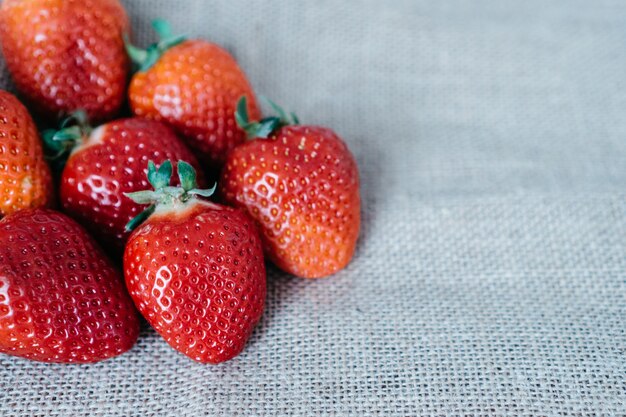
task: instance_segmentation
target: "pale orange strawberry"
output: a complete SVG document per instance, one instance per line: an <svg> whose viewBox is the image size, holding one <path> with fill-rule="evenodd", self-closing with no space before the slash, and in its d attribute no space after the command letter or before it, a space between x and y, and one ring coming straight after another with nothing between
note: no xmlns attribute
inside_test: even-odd
<svg viewBox="0 0 626 417"><path fill-rule="evenodd" d="M235 60L227 51L215 44L202 40L186 40L181 37L173 37L167 24L162 21L155 21L155 26L163 41L151 46L146 51L127 45L129 52L135 63L140 66L139 71L133 76L129 88L129 102L135 115L165 122L185 138L189 146L199 153L199 159L208 164L209 169L219 169L229 151L245 140L245 133L237 126L234 116L238 98L243 95L248 98L248 110L252 118L259 118L259 112L252 89L245 75Z"/></svg>
<svg viewBox="0 0 626 417"><path fill-rule="evenodd" d="M0 217L13 213L22 209L39 207L49 205L53 198L52 179L49 168L45 161L41 141L36 127L28 111L16 97L6 91L0 90Z"/></svg>

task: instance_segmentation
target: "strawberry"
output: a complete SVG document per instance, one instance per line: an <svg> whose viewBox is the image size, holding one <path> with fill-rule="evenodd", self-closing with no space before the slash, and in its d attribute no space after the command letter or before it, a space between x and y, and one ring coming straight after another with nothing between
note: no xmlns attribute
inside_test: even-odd
<svg viewBox="0 0 626 417"><path fill-rule="evenodd" d="M53 197L52 179L49 168L45 161L41 143L37 129L27 109L10 93L0 90L0 217L17 211L21 209L45 206L49 205Z"/></svg>
<svg viewBox="0 0 626 417"><path fill-rule="evenodd" d="M71 150L71 154L65 165L60 178L60 200L63 210L83 225L104 243L115 251L122 252L126 241L130 233L125 230L125 225L141 211L140 207L125 197L124 193L142 190L150 186L146 179L146 165L149 160L163 161L172 158L188 160L196 169L199 165L192 153L169 127L157 122L138 118L121 119L100 126L93 130L88 124L84 113L78 112L64 122L62 129L56 132L47 132L44 136L49 149L58 157ZM199 176L200 185L205 186L204 177Z"/></svg>
<svg viewBox="0 0 626 417"><path fill-rule="evenodd" d="M332 130L324 127L297 125L298 121L295 115L288 116L280 107L270 102L280 117L270 117L251 123L246 112L245 98L241 98L236 115L238 122L251 138L256 138L236 148L228 157L221 175L219 192L226 203L246 209L259 225L266 254L280 268L295 275L308 278L324 277L340 270L348 264L354 253L360 226L360 205L359 178L356 162L346 145Z"/></svg>
<svg viewBox="0 0 626 417"><path fill-rule="evenodd" d="M6 64L18 88L35 108L44 115L53 118L84 108L91 118L100 120L109 119L117 113L123 102L129 63L124 49L123 34L129 30L129 22L125 11L118 0L4 0L0 9L0 37Z"/></svg>
<svg viewBox="0 0 626 417"><path fill-rule="evenodd" d="M168 23L158 20L153 23L162 40L145 50L140 50L130 45L126 45L132 60L141 68L132 78L129 88L129 99L131 108L135 115L166 122L187 140L188 145L199 153L201 160L214 170L220 167L228 152L245 140L245 134L236 124L233 114L239 97L244 94L249 100L248 110L253 117L258 117L259 113L251 86L235 60L228 52L216 45L202 40L186 40L182 37L172 37Z"/></svg>
<svg viewBox="0 0 626 417"><path fill-rule="evenodd" d="M10 215L0 221L0 352L43 362L82 363L100 361L120 354L130 349L137 340L139 328L137 315L120 276L95 242L79 225L64 215L47 209L30 209Z"/></svg>
<svg viewBox="0 0 626 417"><path fill-rule="evenodd" d="M157 171L153 163L149 164L148 177L155 190L128 194L135 202L152 205L128 225L130 229L145 220L132 234L126 246L124 257L124 270L127 286L138 309L152 326L175 349L197 361L205 363L218 363L231 359L241 351L262 314L266 289L266 277L261 242L253 222L243 211L201 200L196 196L209 196L213 190L197 190L194 169L188 164L179 160L177 167L182 187L169 187L172 164L167 160Z"/></svg>

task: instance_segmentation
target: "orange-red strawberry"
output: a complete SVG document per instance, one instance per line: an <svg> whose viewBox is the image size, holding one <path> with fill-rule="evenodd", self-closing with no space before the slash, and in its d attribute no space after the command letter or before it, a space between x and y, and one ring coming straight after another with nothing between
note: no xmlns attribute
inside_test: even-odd
<svg viewBox="0 0 626 417"><path fill-rule="evenodd" d="M172 165L168 161L160 166L158 172L151 162L148 174L155 191L147 191L129 194L135 201L151 205L147 212L128 226L133 227L148 217L129 238L124 255L124 270L127 286L138 309L152 326L175 349L197 361L207 363L219 363L232 358L240 353L262 314L266 289L266 278L261 241L253 221L243 211L200 200L196 196L208 196L213 191L197 190L192 167L181 161L177 162L181 187L169 187Z"/></svg>
<svg viewBox="0 0 626 417"><path fill-rule="evenodd" d="M139 328L136 312L124 286L122 278L91 237L77 224L66 216L48 209L24 210L6 217L0 223L0 352L43 362L95 362L121 354L131 348L137 339Z"/></svg>
<svg viewBox="0 0 626 417"><path fill-rule="evenodd" d="M52 178L48 166L45 161L40 138L36 127L26 108L13 95L0 89L0 218L4 215L10 214L21 209L48 206L53 196Z"/></svg>
<svg viewBox="0 0 626 417"><path fill-rule="evenodd" d="M170 159L178 160L183 159L188 160L195 168L199 167L194 155L170 128L158 122L139 118L120 119L100 126L92 130L83 114L79 112L65 122L62 129L56 132L45 134L46 142L53 152L64 152L73 147L61 175L59 195L63 210L78 221L110 248L121 252L130 233L125 230L125 225L143 209L124 196L125 193L143 190L150 186L146 179L146 167L149 160L161 162ZM201 187L205 185L204 177L200 173L199 180Z"/></svg>
<svg viewBox="0 0 626 417"><path fill-rule="evenodd" d="M135 115L163 121L171 126L186 139L189 145L201 155L201 160L214 169L219 168L230 150L245 140L245 133L235 124L234 113L238 98L243 95L248 98L250 115L258 117L259 113L251 86L235 60L227 51L216 45L202 40L185 40L181 37L172 37L168 24L159 20L153 24L163 40L143 51L128 45L129 54L135 63L140 66L139 71L133 76L129 88L129 99L131 108Z"/></svg>
<svg viewBox="0 0 626 417"><path fill-rule="evenodd" d="M92 120L102 120L114 117L123 102L129 64L124 48L123 35L130 29L126 12L118 0L4 0L0 8L0 28L1 44L7 66L18 88L37 110L51 119L84 108Z"/></svg>
<svg viewBox="0 0 626 417"><path fill-rule="evenodd" d="M246 112L245 99L241 99L237 115L238 121L251 137L256 139L238 147L228 157L219 183L220 193L226 202L245 209L259 223L266 253L273 262L282 269L295 275L308 278L323 277L334 273L345 267L353 256L360 226L360 207L359 176L355 160L344 142L330 129L316 126L288 125L298 122L293 113L290 118L275 104L271 103L280 117L268 117L258 122L250 123Z"/></svg>

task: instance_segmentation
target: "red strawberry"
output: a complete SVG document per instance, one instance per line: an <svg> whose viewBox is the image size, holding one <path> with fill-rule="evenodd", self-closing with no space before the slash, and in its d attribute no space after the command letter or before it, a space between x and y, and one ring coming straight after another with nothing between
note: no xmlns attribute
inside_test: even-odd
<svg viewBox="0 0 626 417"><path fill-rule="evenodd" d="M45 161L41 143L37 129L27 110L13 95L0 89L0 217L17 211L21 209L48 206L53 198L52 178L48 166Z"/></svg>
<svg viewBox="0 0 626 417"><path fill-rule="evenodd" d="M22 211L5 217L0 223L0 352L44 362L95 362L118 355L130 349L137 340L139 328L137 315L119 274L94 241L80 226L64 215L47 209L36 209Z"/></svg>
<svg viewBox="0 0 626 417"><path fill-rule="evenodd" d="M51 150L63 153L70 147L74 147L62 173L60 183L60 199L63 209L109 246L121 251L130 233L124 230L126 224L140 212L141 208L125 197L125 193L143 190L150 186L146 179L146 167L149 160L186 159L198 169L198 164L192 153L174 133L171 129L157 122L138 118L123 119L107 123L92 131L82 113L77 113L63 124L63 128L51 137L49 133L45 135L47 144ZM200 176L199 181L201 185L205 186L204 177Z"/></svg>
<svg viewBox="0 0 626 417"><path fill-rule="evenodd" d="M259 224L266 254L280 268L295 275L308 278L324 277L340 270L348 264L353 255L360 228L360 207L359 178L356 162L346 145L332 130L323 127L291 125L298 122L293 113L290 118L275 104L271 103L281 117L269 117L254 123L249 123L244 97L240 102L237 115L238 121L251 137L256 139L238 147L228 156L220 181L220 192L225 201L235 206L245 208Z"/></svg>
<svg viewBox="0 0 626 417"><path fill-rule="evenodd" d="M130 56L140 68L131 81L129 88L129 102L135 115L163 121L171 126L186 139L188 144L200 154L200 159L211 167L218 168L223 162L228 152L245 140L245 133L237 127L233 114L239 97L243 95L247 96L249 101L249 111L252 117L258 117L259 113L251 86L235 60L228 52L216 45L202 40L185 41L182 37L172 37L168 23L158 20L153 24L163 40L144 51L128 45Z"/></svg>
<svg viewBox="0 0 626 417"><path fill-rule="evenodd" d="M52 118L84 108L92 119L109 119L117 113L123 101L129 64L124 49L123 34L129 31L129 24L126 12L118 0L4 0L0 9L0 33L3 52L9 70L18 88L37 110Z"/></svg>
<svg viewBox="0 0 626 417"><path fill-rule="evenodd" d="M208 196L212 191L196 190L193 167L181 161L177 162L181 187L169 187L172 167L168 160L157 171L151 162L147 176L156 190L129 194L137 202L151 205L147 212L129 224L130 228L148 218L130 237L124 255L124 269L127 286L138 309L153 327L175 349L199 362L218 363L228 360L240 353L262 314L266 289L266 277L261 242L253 222L243 211L200 200L195 196Z"/></svg>

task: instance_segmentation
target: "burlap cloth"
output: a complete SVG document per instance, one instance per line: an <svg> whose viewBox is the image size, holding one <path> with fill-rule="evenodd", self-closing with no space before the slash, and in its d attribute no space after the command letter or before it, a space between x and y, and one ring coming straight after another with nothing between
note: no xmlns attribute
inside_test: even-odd
<svg viewBox="0 0 626 417"><path fill-rule="evenodd" d="M172 350L156 333L145 327L135 348L118 358L90 366L45 365L0 355L0 416L8 416L353 416L574 416L626 415L626 7L622 1L329 1L219 1L127 0L138 43L145 45L153 39L148 22L159 15L170 20L176 29L221 43L235 54L258 91L295 110L303 121L331 126L348 142L361 165L364 227L356 258L345 271L320 282L295 279L270 269L266 315L242 355L220 366L198 365ZM1 83L10 88L5 70Z"/></svg>

